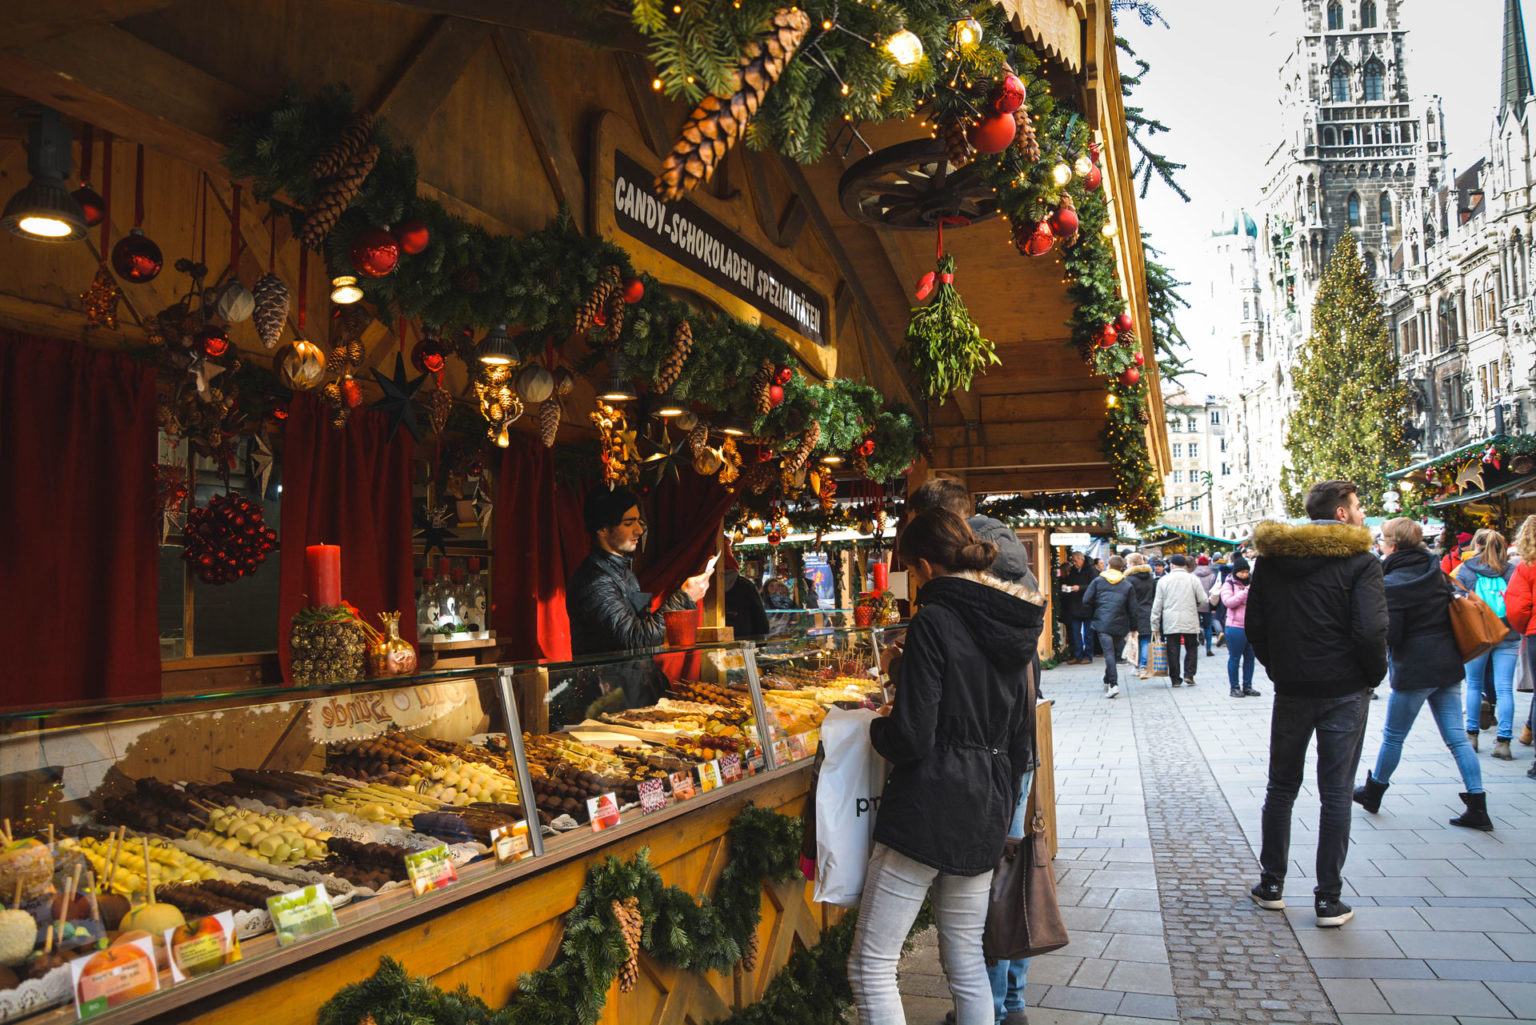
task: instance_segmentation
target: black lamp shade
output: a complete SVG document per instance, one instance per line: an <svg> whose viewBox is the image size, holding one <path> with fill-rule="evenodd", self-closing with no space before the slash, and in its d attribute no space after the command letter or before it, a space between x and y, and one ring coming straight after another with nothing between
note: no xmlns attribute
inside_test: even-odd
<svg viewBox="0 0 1536 1025"><path fill-rule="evenodd" d="M599 393L600 398L608 402L619 402L632 401L638 398L632 382L627 374L623 359L618 353L611 353L608 358L609 373Z"/></svg>
<svg viewBox="0 0 1536 1025"><path fill-rule="evenodd" d="M37 114L28 129L28 167L32 181L11 197L0 217L0 225L18 236L41 241L78 241L86 236L85 213L66 187L66 182L72 169L71 152L71 132L60 122L58 113L50 108L35 108L27 113Z"/></svg>
<svg viewBox="0 0 1536 1025"><path fill-rule="evenodd" d="M507 332L507 325L503 323L494 326L481 342L479 353L479 358L482 363L493 365L512 366L521 362L522 354L516 343Z"/></svg>

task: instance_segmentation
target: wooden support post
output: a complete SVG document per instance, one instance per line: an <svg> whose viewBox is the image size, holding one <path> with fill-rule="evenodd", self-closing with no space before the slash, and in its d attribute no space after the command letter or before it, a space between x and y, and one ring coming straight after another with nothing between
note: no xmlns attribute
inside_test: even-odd
<svg viewBox="0 0 1536 1025"><path fill-rule="evenodd" d="M526 33L504 27L496 33L497 48L514 94L520 107L539 158L557 198L567 207L577 231L585 234L588 228L589 213L586 180L576 160L575 151L560 114L555 105L542 69L543 64L534 53Z"/></svg>

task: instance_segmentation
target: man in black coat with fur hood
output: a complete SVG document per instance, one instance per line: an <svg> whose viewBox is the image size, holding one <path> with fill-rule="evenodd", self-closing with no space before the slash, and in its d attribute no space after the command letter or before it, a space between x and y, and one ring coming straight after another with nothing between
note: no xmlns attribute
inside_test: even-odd
<svg viewBox="0 0 1536 1025"><path fill-rule="evenodd" d="M1386 675L1388 618L1381 564L1374 556L1355 484L1347 481L1325 481L1312 486L1305 503L1311 522L1297 526L1267 520L1256 528L1254 540L1259 556L1248 597L1247 634L1275 686L1267 792L1262 814L1261 878L1250 894L1263 909L1284 909L1282 893L1288 863L1292 805L1304 778L1306 753L1314 731L1317 735L1321 810L1316 859L1315 913L1318 927L1340 926L1354 914L1340 899L1350 826L1353 782L1361 754L1371 692Z"/></svg>

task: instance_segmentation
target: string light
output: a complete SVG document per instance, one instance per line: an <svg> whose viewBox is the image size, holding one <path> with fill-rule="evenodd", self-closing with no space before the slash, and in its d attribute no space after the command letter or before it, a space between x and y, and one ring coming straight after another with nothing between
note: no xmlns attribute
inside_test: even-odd
<svg viewBox="0 0 1536 1025"><path fill-rule="evenodd" d="M904 68L913 67L921 61L923 56L922 40L914 33L904 28L893 34L886 40L884 48L897 65Z"/></svg>
<svg viewBox="0 0 1536 1025"><path fill-rule="evenodd" d="M660 77L653 79L652 86L653 90L660 91L663 87L662 79Z"/></svg>
<svg viewBox="0 0 1536 1025"><path fill-rule="evenodd" d="M956 45L963 49L974 47L980 43L983 35L983 30L979 21L974 18L966 18L954 21L951 25L951 36Z"/></svg>
<svg viewBox="0 0 1536 1025"><path fill-rule="evenodd" d="M1093 164L1089 156L1085 153L1079 153L1076 157L1073 164L1073 168L1077 175L1081 177L1086 177L1092 170Z"/></svg>

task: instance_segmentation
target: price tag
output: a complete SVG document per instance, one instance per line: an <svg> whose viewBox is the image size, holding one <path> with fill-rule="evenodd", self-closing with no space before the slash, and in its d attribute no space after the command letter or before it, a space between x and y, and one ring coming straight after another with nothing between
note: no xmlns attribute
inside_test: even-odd
<svg viewBox="0 0 1536 1025"><path fill-rule="evenodd" d="M637 787L642 814L648 815L666 808L670 803L664 781L660 779L648 779L639 783Z"/></svg>
<svg viewBox="0 0 1536 1025"><path fill-rule="evenodd" d="M708 792L721 786L721 777L718 759L699 764L698 768L700 783L701 792Z"/></svg>
<svg viewBox="0 0 1536 1025"><path fill-rule="evenodd" d="M730 754L722 757L718 760L721 774L723 781L727 783L735 782L743 778L742 765L740 755Z"/></svg>
<svg viewBox="0 0 1536 1025"><path fill-rule="evenodd" d="M791 734L787 740L791 760L800 760L806 758L808 754L803 736L800 734Z"/></svg>
<svg viewBox="0 0 1536 1025"><path fill-rule="evenodd" d="M532 855L527 821L519 821L507 826L497 827L490 832L491 844L495 852L498 865L523 859Z"/></svg>
<svg viewBox="0 0 1536 1025"><path fill-rule="evenodd" d="M805 735L805 748L810 755L814 755L820 744L820 733L819 728L808 731Z"/></svg>
<svg viewBox="0 0 1536 1025"><path fill-rule="evenodd" d="M82 1019L93 1017L158 990L159 984L153 941L150 937L145 936L69 962L78 1017Z"/></svg>
<svg viewBox="0 0 1536 1025"><path fill-rule="evenodd" d="M407 854L405 858L406 866L416 896L420 896L452 885L459 880L446 844L440 844L427 850Z"/></svg>
<svg viewBox="0 0 1536 1025"><path fill-rule="evenodd" d="M697 792L693 774L689 769L670 774L671 785L674 798L678 801L686 800L695 797Z"/></svg>
<svg viewBox="0 0 1536 1025"><path fill-rule="evenodd" d="M169 951L173 982L180 983L191 977L201 976L240 959L240 950L234 931L233 911L224 911L213 915L188 920L184 927L165 930L163 937L165 948Z"/></svg>
<svg viewBox="0 0 1536 1025"><path fill-rule="evenodd" d="M765 770L766 765L763 750L759 745L752 745L747 750L747 759L745 765L747 775L754 775Z"/></svg>
<svg viewBox="0 0 1536 1025"><path fill-rule="evenodd" d="M619 824L621 817L616 793L606 793L588 799L586 802L592 831L598 832Z"/></svg>
<svg viewBox="0 0 1536 1025"><path fill-rule="evenodd" d="M776 764L780 767L787 765L791 760L790 752L787 741L781 738L773 740L773 748Z"/></svg>
<svg viewBox="0 0 1536 1025"><path fill-rule="evenodd" d="M337 927L338 923L330 897L324 886L318 884L268 899L267 903L280 947Z"/></svg>

